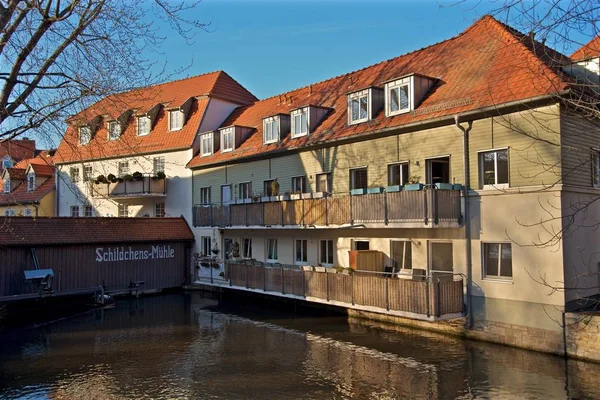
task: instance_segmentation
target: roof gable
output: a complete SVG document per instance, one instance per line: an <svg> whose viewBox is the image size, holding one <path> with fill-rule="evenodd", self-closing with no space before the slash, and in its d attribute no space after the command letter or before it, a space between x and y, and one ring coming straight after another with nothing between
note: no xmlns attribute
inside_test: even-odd
<svg viewBox="0 0 600 400"><path fill-rule="evenodd" d="M570 56L573 61L581 61L587 59L596 57L600 57L600 36L597 36L577 50Z"/></svg>

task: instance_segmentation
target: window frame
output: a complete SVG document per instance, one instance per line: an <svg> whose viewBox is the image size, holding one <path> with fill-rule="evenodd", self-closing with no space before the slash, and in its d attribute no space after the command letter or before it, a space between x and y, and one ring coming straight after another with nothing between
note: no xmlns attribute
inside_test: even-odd
<svg viewBox="0 0 600 400"><path fill-rule="evenodd" d="M505 241L498 241L496 242L486 241L481 243L481 274L482 280L497 282L512 283L514 282L513 253L512 255L512 243ZM487 254L485 250L486 246L490 245L498 245L498 256L497 275L488 275L488 267L486 257ZM502 259L502 246L509 246L510 250L510 269L511 273L510 277L501 275Z"/></svg>
<svg viewBox="0 0 600 400"><path fill-rule="evenodd" d="M394 254L393 255L392 248L392 243L404 243L402 259L402 264L397 272L402 271L411 271L413 270L412 263L412 241L409 239L391 239L390 242L390 259L393 263L398 262L392 258ZM405 268L406 258L406 245L407 243L410 247L410 268Z"/></svg>
<svg viewBox="0 0 600 400"><path fill-rule="evenodd" d="M266 244L265 249L265 262L268 263L279 263L278 258L278 239L276 238L266 238L265 243ZM271 241L274 241L274 254L276 258L269 258L269 256L274 255L270 254L271 246L270 248Z"/></svg>
<svg viewBox="0 0 600 400"><path fill-rule="evenodd" d="M201 236L200 239L200 253L204 255L205 256L209 256L211 251L212 239L210 236ZM208 245L208 246L205 245L209 244Z"/></svg>
<svg viewBox="0 0 600 400"><path fill-rule="evenodd" d="M93 217L93 207L90 205L88 204L83 206L83 216L86 217ZM88 212L89 210L89 214Z"/></svg>
<svg viewBox="0 0 600 400"><path fill-rule="evenodd" d="M410 77L399 79L386 83L385 88L385 112L387 117L403 114L407 113L412 111L414 106L413 102L412 87L413 86ZM405 86L408 88L407 93L408 102L408 106L404 109L400 107L400 95L398 98L399 105L399 109L394 111L392 109L391 95L392 91L398 89L399 93L402 87Z"/></svg>
<svg viewBox="0 0 600 400"><path fill-rule="evenodd" d="M35 177L35 173L28 173L27 176L27 191L32 192L30 191L34 191L36 187L35 182L36 178Z"/></svg>
<svg viewBox="0 0 600 400"><path fill-rule="evenodd" d="M87 182L93 179L93 166L91 165L84 165L83 168L83 177L82 175L83 182ZM90 174L86 173L86 169L88 169L90 170Z"/></svg>
<svg viewBox="0 0 600 400"><path fill-rule="evenodd" d="M137 123L136 130L136 135L139 136L144 136L148 135L151 131L151 128L152 122L150 117L146 115L142 115L144 116L137 116L136 119L136 125ZM146 128L146 130L142 132L140 122L142 119L146 120L147 124L148 125L144 124Z"/></svg>
<svg viewBox="0 0 600 400"><path fill-rule="evenodd" d="M6 194L10 193L11 191L11 184L10 179L5 179L3 183L3 193Z"/></svg>
<svg viewBox="0 0 600 400"><path fill-rule="evenodd" d="M30 208L26 207L24 210L24 216L28 217L32 216L32 212Z"/></svg>
<svg viewBox="0 0 600 400"><path fill-rule="evenodd" d="M107 123L108 138L107 136L108 141L118 140L120 137L122 133L121 124L117 121L116 120L112 120ZM117 126L118 130L116 137L113 137L113 126Z"/></svg>
<svg viewBox="0 0 600 400"><path fill-rule="evenodd" d="M291 178L291 192L292 194L301 193L308 193L307 188L307 179L306 175L303 175L299 176L295 176ZM302 187L300 191L296 190L296 183L299 179L301 181L301 185Z"/></svg>
<svg viewBox="0 0 600 400"><path fill-rule="evenodd" d="M360 167L357 167L349 168L349 186L350 190L361 189L366 189L369 187L368 176L368 166L364 166ZM364 188L354 187L354 177L353 173L360 170L365 170L366 174L366 179L365 186Z"/></svg>
<svg viewBox="0 0 600 400"><path fill-rule="evenodd" d="M119 161L118 164L118 176L121 177L125 176L130 174L129 162L127 161ZM122 168L122 166L125 166L125 168Z"/></svg>
<svg viewBox="0 0 600 400"><path fill-rule="evenodd" d="M165 157L161 156L159 157L154 157L153 160L153 171L154 175L156 175L160 172L165 173Z"/></svg>
<svg viewBox="0 0 600 400"><path fill-rule="evenodd" d="M224 128L220 130L220 134L221 136L220 140L221 146L221 152L230 152L234 150L235 148L235 129L234 127L230 127L228 128ZM226 146L227 142L225 139L225 135L231 135L231 142L229 147Z"/></svg>
<svg viewBox="0 0 600 400"><path fill-rule="evenodd" d="M308 265L308 239L294 239L294 250L293 248L294 265L305 266L303 265ZM298 254L298 241L300 244L301 260L297 260Z"/></svg>
<svg viewBox="0 0 600 400"><path fill-rule="evenodd" d="M118 217L122 218L126 218L129 217L129 206L128 204L120 203L118 205Z"/></svg>
<svg viewBox="0 0 600 400"><path fill-rule="evenodd" d="M183 129L184 121L184 115L183 111L179 109L174 109L176 110L168 110L168 131L178 131ZM175 126L173 122L174 121L173 114L174 116L176 112L179 116L178 120L179 124L178 126Z"/></svg>
<svg viewBox="0 0 600 400"><path fill-rule="evenodd" d="M200 151L201 157L208 156L212 155L214 151L214 145L213 134L212 132L208 132L200 135ZM207 140L209 144L209 149L210 150L206 151L204 141Z"/></svg>
<svg viewBox="0 0 600 400"><path fill-rule="evenodd" d="M320 172L322 173L315 174L315 187L317 192L320 193L333 193L332 182L332 176L331 172ZM320 184L320 180L319 178L324 175L326 176L326 180L325 181L327 186L327 190L321 190L323 189Z"/></svg>
<svg viewBox="0 0 600 400"><path fill-rule="evenodd" d="M70 182L72 183L76 183L80 182L80 171L79 167L70 167L69 172ZM76 171L76 174L74 174L74 171Z"/></svg>
<svg viewBox="0 0 600 400"><path fill-rule="evenodd" d="M336 250L335 241L332 239L319 239L319 265L326 267L332 267L335 263L335 258ZM331 263L327 262L323 262L322 256L323 254L323 243L324 241L326 246L325 253L327 260L328 262L331 257ZM331 254L329 254L328 242L332 242L331 250Z"/></svg>
<svg viewBox="0 0 600 400"><path fill-rule="evenodd" d="M290 115L291 123L291 137L292 139L301 137L306 136L310 133L309 125L310 107L303 107L298 109L291 111ZM300 124L302 124L302 115L305 115L305 123L304 125L305 131L297 131L296 124L296 116L300 116Z"/></svg>
<svg viewBox="0 0 600 400"><path fill-rule="evenodd" d="M281 130L280 117L278 116L272 116L263 119L263 144L267 144L279 142L280 138L280 128ZM274 138L268 139L267 136L267 130L268 132L267 126L271 126L271 134L274 134ZM276 124L277 128L275 132L273 130L273 124Z"/></svg>
<svg viewBox="0 0 600 400"><path fill-rule="evenodd" d="M398 185L402 187L407 184L410 176L410 161L399 161L401 162L396 162L388 164L388 181L387 179L388 186L396 186L396 184L391 181L392 174L390 173L393 167L400 167L399 177L400 175L400 181ZM406 166L407 169L406 176L404 176L402 166Z"/></svg>
<svg viewBox="0 0 600 400"><path fill-rule="evenodd" d="M241 239L242 243L242 258L245 259L252 259L252 238L245 237Z"/></svg>
<svg viewBox="0 0 600 400"><path fill-rule="evenodd" d="M91 127L87 125L83 125L78 127L79 139L79 144L82 145L86 145L90 143L92 138L92 134ZM87 141L83 142L82 139L83 137L81 132L85 130L87 130Z"/></svg>
<svg viewBox="0 0 600 400"><path fill-rule="evenodd" d="M210 185L205 187L200 187L200 193L199 191L200 199L200 204L203 205L210 205L211 203L211 189ZM208 200L207 202L203 200ZM203 198L206 197L206 199Z"/></svg>
<svg viewBox="0 0 600 400"><path fill-rule="evenodd" d="M253 197L252 190L252 181L244 181L246 182L242 182L238 183L238 199L250 199ZM245 190L242 189L244 188Z"/></svg>
<svg viewBox="0 0 600 400"><path fill-rule="evenodd" d="M165 203L164 201L162 202L156 202L154 205L154 216L158 218L164 218L166 215L166 210ZM162 213L159 212L159 209L162 208Z"/></svg>
<svg viewBox="0 0 600 400"><path fill-rule="evenodd" d="M71 206L70 207L70 217L79 217L80 215L80 209L78 205L73 205Z"/></svg>
<svg viewBox="0 0 600 400"><path fill-rule="evenodd" d="M591 151L593 152L592 157L592 164L591 168L592 174L592 187L595 188L600 188L600 149L596 148L592 148Z"/></svg>
<svg viewBox="0 0 600 400"><path fill-rule="evenodd" d="M4 212L4 216L10 217L11 216L15 216L15 214L14 209L10 208L6 208Z"/></svg>
<svg viewBox="0 0 600 400"><path fill-rule="evenodd" d="M12 167L13 166L13 162L8 156L4 158L3 157L1 165L3 169L7 169Z"/></svg>
<svg viewBox="0 0 600 400"><path fill-rule="evenodd" d="M477 151L478 158L479 174L480 185L479 183L479 188L485 190L494 189L498 190L498 189L502 190L510 188L510 164L509 147L505 147L501 148L496 148L487 150ZM497 153L502 151L506 151L507 165L507 183L485 184L485 180L484 159L485 154L494 153L494 179L496 183L498 179L498 158Z"/></svg>
<svg viewBox="0 0 600 400"><path fill-rule="evenodd" d="M263 181L263 196L270 197L274 196L273 194L272 183L277 179L268 179Z"/></svg>
<svg viewBox="0 0 600 400"><path fill-rule="evenodd" d="M347 95L347 103L348 121L348 125L352 125L360 123L369 121L371 113L371 93L370 89L367 89L356 92ZM366 116L360 119L361 107L361 99L366 97ZM355 121L353 118L353 103L356 102L358 106L358 117Z"/></svg>

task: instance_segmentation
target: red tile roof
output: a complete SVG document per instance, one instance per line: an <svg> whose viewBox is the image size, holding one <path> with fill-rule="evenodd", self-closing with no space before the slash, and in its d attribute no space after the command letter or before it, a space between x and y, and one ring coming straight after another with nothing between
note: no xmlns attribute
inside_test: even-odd
<svg viewBox="0 0 600 400"><path fill-rule="evenodd" d="M55 154L55 162L60 163L96 159L180 149L191 148L206 109L210 97L216 97L240 105L245 105L257 100L254 96L223 71L219 71L184 79L165 83L107 97L71 118L66 132ZM180 131L167 131L168 109L182 107L190 98L194 99L183 127ZM157 105L162 105L150 133L144 136L137 136L137 126L135 116L149 111ZM107 121L116 119L128 110L135 110L135 114L130 115L124 130L118 140L108 140ZM103 120L90 143L86 145L79 145L78 125L87 123L100 116L104 116Z"/></svg>
<svg viewBox="0 0 600 400"><path fill-rule="evenodd" d="M0 205L4 206L9 205L29 204L38 202L46 195L55 189L54 167L50 165L35 163L38 159L21 160L16 167L7 169L11 179L22 181L9 193L4 193L0 191ZM36 176L47 177L41 184L32 191L28 191L27 187L26 174L27 167L31 164ZM0 178L0 189L4 181Z"/></svg>
<svg viewBox="0 0 600 400"><path fill-rule="evenodd" d="M579 61L595 57L600 57L600 36L597 36L583 46L577 50L571 55L571 59L575 61Z"/></svg>
<svg viewBox="0 0 600 400"><path fill-rule="evenodd" d="M183 217L171 218L109 218L101 217L95 218L43 217L34 218L28 217L8 217L0 225L0 243L4 246L36 246L82 244L120 244L140 242L193 241L194 236L189 226Z"/></svg>
<svg viewBox="0 0 600 400"><path fill-rule="evenodd" d="M485 16L458 36L416 51L340 76L259 101L235 110L222 126L241 125L255 128L251 136L234 151L214 154L206 157L196 156L188 163L188 167L201 167L264 154L298 148L308 145L346 138L386 128L392 128L511 102L560 93L568 88L568 78L553 63L566 57L545 47L489 16ZM370 122L347 126L347 93L371 86L383 87L382 83L412 73L437 78L437 82L413 112L385 118L383 110ZM277 143L268 145L262 144L262 118L279 113L285 113L307 104L315 104L333 109L314 131L303 138L292 139L289 135Z"/></svg>
<svg viewBox="0 0 600 400"><path fill-rule="evenodd" d="M35 140L25 139L14 139L10 140L0 141L0 159L4 158L8 154L13 160L18 161L29 158L35 157L35 147L36 145Z"/></svg>

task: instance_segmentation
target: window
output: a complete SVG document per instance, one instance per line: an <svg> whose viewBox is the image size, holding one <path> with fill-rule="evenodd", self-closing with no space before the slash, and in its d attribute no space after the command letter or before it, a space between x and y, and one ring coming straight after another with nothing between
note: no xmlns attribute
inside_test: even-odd
<svg viewBox="0 0 600 400"><path fill-rule="evenodd" d="M79 217L79 206L71 206L70 209L70 216L73 217Z"/></svg>
<svg viewBox="0 0 600 400"><path fill-rule="evenodd" d="M206 236L202 236L201 239L200 244L201 242L201 253L206 256L208 256L210 254L211 250L211 237Z"/></svg>
<svg viewBox="0 0 600 400"><path fill-rule="evenodd" d="M84 165L83 170L83 181L86 182L91 180L92 178L93 180L93 170L92 166L86 165Z"/></svg>
<svg viewBox="0 0 600 400"><path fill-rule="evenodd" d="M129 215L128 205L126 204L119 204L118 207L118 216L121 217L128 217Z"/></svg>
<svg viewBox="0 0 600 400"><path fill-rule="evenodd" d="M200 203L204 205L207 205L211 203L211 194L210 187L204 187L200 188Z"/></svg>
<svg viewBox="0 0 600 400"><path fill-rule="evenodd" d="M276 239L267 239L267 250L266 261L269 262L277 262L278 260L278 247L277 249L278 244L278 240Z"/></svg>
<svg viewBox="0 0 600 400"><path fill-rule="evenodd" d="M332 192L331 179L331 174L329 173L322 173L316 175L316 191L319 192L330 193Z"/></svg>
<svg viewBox="0 0 600 400"><path fill-rule="evenodd" d="M295 241L295 264L300 265L306 265L307 263L307 253L308 241L305 239L298 239L296 240Z"/></svg>
<svg viewBox="0 0 600 400"><path fill-rule="evenodd" d="M80 127L79 128L79 140L80 144L84 145L89 143L91 140L91 128L88 126L82 126Z"/></svg>
<svg viewBox="0 0 600 400"><path fill-rule="evenodd" d="M489 188L493 187L498 188L508 188L509 181L508 150L503 150L480 153L480 177L483 188Z"/></svg>
<svg viewBox="0 0 600 400"><path fill-rule="evenodd" d="M10 193L11 189L10 179L5 179L3 185L3 192L6 193Z"/></svg>
<svg viewBox="0 0 600 400"><path fill-rule="evenodd" d="M159 173L164 173L165 171L165 158L163 157L155 157L153 160L153 171L155 175Z"/></svg>
<svg viewBox="0 0 600 400"><path fill-rule="evenodd" d="M202 134L200 143L201 149L200 148L202 157L203 156L207 156L212 154L213 152L212 133Z"/></svg>
<svg viewBox="0 0 600 400"><path fill-rule="evenodd" d="M441 157L427 160L426 161L427 184L446 183L450 183L450 157Z"/></svg>
<svg viewBox="0 0 600 400"><path fill-rule="evenodd" d="M122 177L129 174L129 164L127 161L123 161L118 163L118 173L120 177Z"/></svg>
<svg viewBox="0 0 600 400"><path fill-rule="evenodd" d="M151 120L149 117L145 116L141 116L137 117L137 135L140 136L144 136L150 133L151 124Z"/></svg>
<svg viewBox="0 0 600 400"><path fill-rule="evenodd" d="M409 173L409 167L408 163L400 163L396 164L388 165L388 186L401 186L405 185L408 181Z"/></svg>
<svg viewBox="0 0 600 400"><path fill-rule="evenodd" d="M305 193L306 191L306 177L304 176L300 176L296 177L292 177L292 193Z"/></svg>
<svg viewBox="0 0 600 400"><path fill-rule="evenodd" d="M349 124L353 124L366 121L369 119L369 115L368 111L369 107L369 90L363 90L363 91L355 93L348 95L348 102Z"/></svg>
<svg viewBox="0 0 600 400"><path fill-rule="evenodd" d="M78 167L71 167L70 170L70 181L74 183L79 182L80 178L80 172Z"/></svg>
<svg viewBox="0 0 600 400"><path fill-rule="evenodd" d="M252 259L252 239L250 238L243 238L242 241L242 257L246 259Z"/></svg>
<svg viewBox="0 0 600 400"><path fill-rule="evenodd" d="M386 85L386 96L387 100L386 109L386 115L390 116L407 112L411 110L410 89L409 79L403 79L397 81L391 82Z"/></svg>
<svg viewBox="0 0 600 400"><path fill-rule="evenodd" d="M391 241L390 248L391 258L395 272L403 269L412 269L412 243L409 241Z"/></svg>
<svg viewBox="0 0 600 400"><path fill-rule="evenodd" d="M265 118L263 122L263 141L266 145L266 143L271 143L279 141L279 117L271 117L269 118Z"/></svg>
<svg viewBox="0 0 600 400"><path fill-rule="evenodd" d="M265 180L264 183L264 192L263 190L264 196L273 196L273 182L276 180Z"/></svg>
<svg viewBox="0 0 600 400"><path fill-rule="evenodd" d="M235 137L234 133L235 133L233 126L232 128L228 128L221 130L221 134L222 152L225 152L234 150L235 143L234 142Z"/></svg>
<svg viewBox="0 0 600 400"><path fill-rule="evenodd" d="M14 216L15 214L13 209L5 209L4 214L6 216Z"/></svg>
<svg viewBox="0 0 600 400"><path fill-rule="evenodd" d="M238 187L239 191L239 199L248 199L252 197L252 193L251 182L245 182L243 183L239 183Z"/></svg>
<svg viewBox="0 0 600 400"><path fill-rule="evenodd" d="M169 129L170 131L179 130L183 127L183 112L179 110L172 110L174 111L169 111Z"/></svg>
<svg viewBox="0 0 600 400"><path fill-rule="evenodd" d="M83 213L84 217L93 217L93 209L91 205L85 205L83 208Z"/></svg>
<svg viewBox="0 0 600 400"><path fill-rule="evenodd" d="M513 276L512 267L512 251L510 243L483 243L483 278L511 280Z"/></svg>
<svg viewBox="0 0 600 400"><path fill-rule="evenodd" d="M292 119L291 135L293 139L294 138L304 136L308 134L308 107L292 111L291 115Z"/></svg>
<svg viewBox="0 0 600 400"><path fill-rule="evenodd" d="M594 151L593 155L592 156L592 168L593 186L599 189L600 185L600 151Z"/></svg>
<svg viewBox="0 0 600 400"><path fill-rule="evenodd" d="M352 240L352 246L353 250L361 251L366 250L370 250L370 244L369 240Z"/></svg>
<svg viewBox="0 0 600 400"><path fill-rule="evenodd" d="M350 190L357 189L366 189L368 185L367 176L367 169L365 166L364 168L350 169Z"/></svg>
<svg viewBox="0 0 600 400"><path fill-rule="evenodd" d="M4 169L9 168L11 168L13 164L12 165L12 161L8 158L6 158L2 160L2 166Z"/></svg>
<svg viewBox="0 0 600 400"><path fill-rule="evenodd" d="M35 189L35 174L33 173L29 173L27 176L27 190L30 191L34 191Z"/></svg>
<svg viewBox="0 0 600 400"><path fill-rule="evenodd" d="M320 265L327 266L332 266L334 263L334 245L333 240L320 240L320 257L319 259Z"/></svg>
<svg viewBox="0 0 600 400"><path fill-rule="evenodd" d="M25 208L24 213L25 216L31 216L32 214L31 209L27 208Z"/></svg>
<svg viewBox="0 0 600 400"><path fill-rule="evenodd" d="M228 204L231 202L232 198L232 186L230 185L222 185L221 188L221 203L224 204Z"/></svg>
<svg viewBox="0 0 600 400"><path fill-rule="evenodd" d="M119 138L121 134L121 128L120 124L116 121L110 121L108 124L108 140L115 140Z"/></svg>
<svg viewBox="0 0 600 400"><path fill-rule="evenodd" d="M165 217L165 203L163 202L157 202L155 205L155 217Z"/></svg>

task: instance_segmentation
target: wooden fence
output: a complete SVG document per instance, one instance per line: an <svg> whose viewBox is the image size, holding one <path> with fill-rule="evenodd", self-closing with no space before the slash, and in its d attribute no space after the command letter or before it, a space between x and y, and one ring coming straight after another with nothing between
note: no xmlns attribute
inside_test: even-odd
<svg viewBox="0 0 600 400"><path fill-rule="evenodd" d="M238 263L226 263L225 268L225 276L231 286L310 298L346 303L350 306L356 305L373 307L388 311L397 311L439 317L449 314L463 313L463 279L455 276L454 280L439 280L434 277L419 277L419 280L405 279L390 275L369 273L357 271L351 274L327 272L306 271L299 268Z"/></svg>

